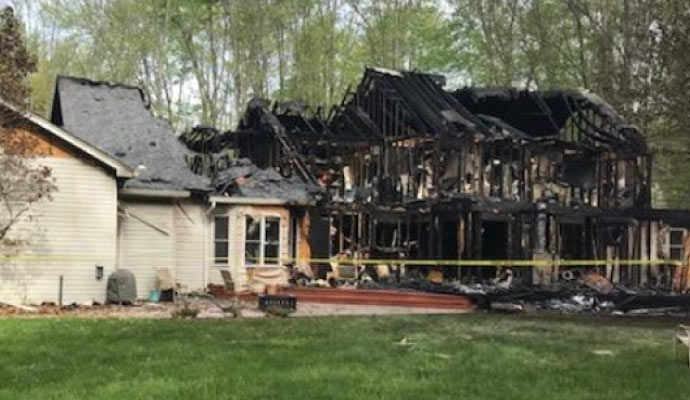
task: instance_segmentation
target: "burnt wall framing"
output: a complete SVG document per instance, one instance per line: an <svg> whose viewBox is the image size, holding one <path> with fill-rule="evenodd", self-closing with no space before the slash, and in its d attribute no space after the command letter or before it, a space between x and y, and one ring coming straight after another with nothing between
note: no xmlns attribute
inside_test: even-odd
<svg viewBox="0 0 690 400"><path fill-rule="evenodd" d="M625 266L624 259L668 259L662 244L668 235L664 228L688 226L686 214L651 208L651 155L639 130L622 119L609 105L595 95L581 91L532 91L497 88L465 88L454 91L445 91L443 77L415 72L368 68L357 87L347 92L342 102L326 114L297 103L272 103L253 99L235 133L210 138L202 132L189 139L192 148L233 147L239 157L248 157L262 168L273 167L286 176L296 175L327 190L329 196L317 210L319 224L328 224L328 239L316 242L320 254L336 257L435 260L512 259L521 260L542 259L557 260L578 259L606 260L606 267L584 266L581 271L597 270L616 282L647 285L668 283L668 266ZM488 280L499 271L472 267L446 270L449 278ZM528 267L514 267L517 277L528 281L534 272ZM559 279L560 269L555 266L546 279Z"/></svg>

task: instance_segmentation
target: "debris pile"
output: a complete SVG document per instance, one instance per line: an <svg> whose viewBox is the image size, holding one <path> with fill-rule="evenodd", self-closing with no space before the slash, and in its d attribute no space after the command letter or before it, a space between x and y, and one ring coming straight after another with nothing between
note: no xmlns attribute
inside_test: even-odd
<svg viewBox="0 0 690 400"><path fill-rule="evenodd" d="M690 295L674 293L669 290L646 288L632 288L612 283L598 272L590 272L577 277L566 274L571 279L562 279L549 284L534 286L513 279L513 272L509 269L504 269L496 279L472 283L459 280L445 280L440 272L433 270L423 274L421 268L414 268L401 275L397 268L388 274L378 274L376 268L359 266L355 270L354 276L350 279L334 279L331 272L328 280L307 277L303 272L294 272L292 283L297 286L314 288L321 287L343 288L350 292L365 292L372 289L387 290L394 290L402 292L427 292L441 294L469 296L476 308L501 312L554 312L566 314L598 313L616 315L690 315Z"/></svg>
<svg viewBox="0 0 690 400"><path fill-rule="evenodd" d="M213 183L217 192L233 196L263 198L275 198L298 204L309 204L320 197L321 189L317 186L304 182L296 177L285 177L272 168L260 169L247 158L243 158L232 162L228 168L218 173Z"/></svg>

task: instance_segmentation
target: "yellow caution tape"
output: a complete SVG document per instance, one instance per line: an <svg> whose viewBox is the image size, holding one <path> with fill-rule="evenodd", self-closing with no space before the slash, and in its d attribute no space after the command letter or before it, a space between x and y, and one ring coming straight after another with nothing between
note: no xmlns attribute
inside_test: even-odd
<svg viewBox="0 0 690 400"><path fill-rule="evenodd" d="M676 266L683 266L684 262L680 260L651 260L629 259L624 260L552 259L528 260L524 259L510 260L488 260L484 259L464 260L454 259L450 260L430 259L380 259L358 258L306 258L296 257L276 258L264 257L264 261L288 263L298 263L364 266L369 265L427 266L442 267L535 267L565 266L570 267L603 266L611 265L624 266L653 266L657 265ZM60 261L65 262L84 261L97 263L112 259L113 255L88 254L72 255L26 254L20 254L8 255L0 255L0 264L4 261L38 261L51 262ZM254 258L255 262L260 259ZM244 257L251 260L252 258Z"/></svg>
<svg viewBox="0 0 690 400"><path fill-rule="evenodd" d="M377 259L337 258L298 258L264 258L264 260L272 261L276 261L280 260L284 263L299 262L306 262L310 264L360 265L381 265L420 266L461 267L496 267L519 266L535 266L539 267L558 266L603 266L616 264L620 266L670 265L681 266L685 264L679 260L585 260L587 259L573 260L556 259L554 260L527 260L523 259L515 260L457 260L421 259Z"/></svg>

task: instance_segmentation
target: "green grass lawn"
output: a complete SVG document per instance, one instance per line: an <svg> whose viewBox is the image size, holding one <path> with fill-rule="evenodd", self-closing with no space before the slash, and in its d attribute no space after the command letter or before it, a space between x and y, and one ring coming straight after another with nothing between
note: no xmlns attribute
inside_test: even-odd
<svg viewBox="0 0 690 400"><path fill-rule="evenodd" d="M12 319L0 321L0 399L170 399L530 399L690 399L690 370L673 359L670 324L627 325L596 320L558 321L484 315L456 315L452 316L413 316L214 320L162 320ZM594 355L595 350L610 350L614 355ZM397 345L404 336L413 346Z"/></svg>

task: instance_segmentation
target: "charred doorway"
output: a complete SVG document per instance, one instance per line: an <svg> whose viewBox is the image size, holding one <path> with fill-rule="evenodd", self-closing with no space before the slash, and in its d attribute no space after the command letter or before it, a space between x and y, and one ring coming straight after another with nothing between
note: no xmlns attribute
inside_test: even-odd
<svg viewBox="0 0 690 400"><path fill-rule="evenodd" d="M508 250L510 245L509 234L509 222L505 220L494 220L486 219L482 221L481 241L482 245L481 249L481 258L487 260L500 260L507 259L509 254ZM496 273L496 268L485 267L480 269L480 278L487 279L495 277Z"/></svg>
<svg viewBox="0 0 690 400"><path fill-rule="evenodd" d="M311 255L312 259L327 259L331 257L331 220L330 215L316 211L310 213L310 227L308 239L311 246ZM325 279L326 275L330 270L330 266L326 264L311 262L312 267L315 271L315 274L318 278Z"/></svg>
<svg viewBox="0 0 690 400"><path fill-rule="evenodd" d="M441 258L445 260L451 260L458 259L459 255L458 249L459 247L459 222L456 220L444 220L441 225Z"/></svg>
<svg viewBox="0 0 690 400"><path fill-rule="evenodd" d="M583 259L588 258L585 237L585 231L583 223L561 223L560 225L560 257L567 260L578 259Z"/></svg>
<svg viewBox="0 0 690 400"><path fill-rule="evenodd" d="M440 255L442 260L456 260L460 258L461 235L460 234L460 223L458 219L442 219L440 226L441 253ZM457 268L443 268L444 278L456 278L459 276Z"/></svg>

